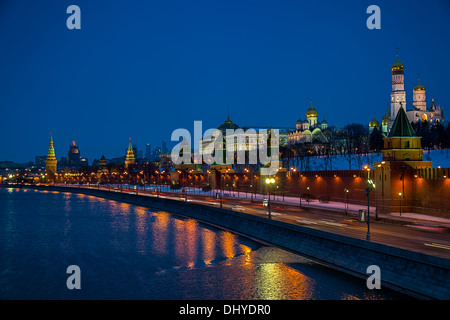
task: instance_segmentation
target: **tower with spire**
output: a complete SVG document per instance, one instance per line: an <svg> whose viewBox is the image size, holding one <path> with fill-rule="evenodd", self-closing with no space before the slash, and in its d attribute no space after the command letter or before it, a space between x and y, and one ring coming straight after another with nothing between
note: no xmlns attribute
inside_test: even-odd
<svg viewBox="0 0 450 320"><path fill-rule="evenodd" d="M54 180L55 176L57 172L57 161L55 155L54 147L53 144L52 133L50 133L50 140L49 144L48 153L45 163L46 163L46 173L49 180Z"/></svg>
<svg viewBox="0 0 450 320"><path fill-rule="evenodd" d="M413 92L413 109L417 110L426 111L426 93L425 88L420 82L420 75L419 73L418 80L418 84L414 87Z"/></svg>
<svg viewBox="0 0 450 320"><path fill-rule="evenodd" d="M399 212L402 205L405 211L412 205L413 193L413 182L415 169L427 169L432 167L432 161L423 161L423 150L421 146L421 137L416 135L412 126L403 107L401 106L394 121L391 129L387 137L383 139L384 143L384 147L382 151L382 161L375 164L375 171L374 178L376 186L377 212L384 213Z"/></svg>
<svg viewBox="0 0 450 320"><path fill-rule="evenodd" d="M422 85L420 79L420 74L418 78L418 83L413 89L413 106L412 110L407 110L407 115L410 122L416 122L423 121L421 122L427 121L430 125L438 122L444 122L443 109L439 106L435 105L434 98L430 106L427 106L426 101L426 91L425 86Z"/></svg>
<svg viewBox="0 0 450 320"><path fill-rule="evenodd" d="M418 78L418 83L413 89L413 101L412 106L408 110L406 103L406 95L404 81L404 64L399 61L398 49L397 47L396 60L391 66L392 76L392 89L390 97L390 110L383 116L382 123L382 132L384 136L387 136L392 127L400 109L403 108L409 122L411 123L424 122L426 121L430 124L443 123L445 120L442 106L436 106L433 98L431 105L427 107L426 98L426 93L425 86L422 85L420 75ZM369 129L375 123L372 121L369 125Z"/></svg>
<svg viewBox="0 0 450 320"><path fill-rule="evenodd" d="M392 120L389 122L388 129L390 130L393 124L393 119L395 119L400 108L403 107L410 122L422 122L427 121L430 125L439 122L444 122L445 120L443 116L443 110L440 106L436 106L433 98L431 106L427 106L426 101L426 92L425 88L421 83L420 74L418 79L418 83L413 90L413 100L412 107L408 109L406 102L406 95L404 83L404 67L403 63L399 61L398 54L398 49L397 47L396 60L391 67L392 77L391 108L390 112Z"/></svg>
<svg viewBox="0 0 450 320"><path fill-rule="evenodd" d="M128 168L130 164L135 164L135 158L133 149L131 141L131 136L129 139L129 145L128 147L126 156L125 161L125 166L126 170Z"/></svg>
<svg viewBox="0 0 450 320"><path fill-rule="evenodd" d="M398 54L398 48L397 50L396 57L396 61L391 65L392 79L391 104L391 119L395 119L399 110L402 105L406 111L406 94L404 86L404 67L403 63L399 61ZM392 127L393 123L392 120L388 128Z"/></svg>

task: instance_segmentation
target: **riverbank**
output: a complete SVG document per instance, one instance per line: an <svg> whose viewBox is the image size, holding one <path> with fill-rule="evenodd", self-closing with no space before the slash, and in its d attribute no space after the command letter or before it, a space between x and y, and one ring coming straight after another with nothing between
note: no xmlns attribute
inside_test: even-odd
<svg viewBox="0 0 450 320"><path fill-rule="evenodd" d="M450 260L380 244L313 229L280 221L270 220L265 218L234 211L188 202L170 199L153 197L131 193L123 193L94 189L48 186L22 186L26 188L42 190L79 193L109 199L164 211L190 218L222 228L266 244L280 248L306 257L312 260L363 279L368 278L367 268L372 265L378 265L381 271L381 281L383 285L418 298L427 299L450 299Z"/></svg>

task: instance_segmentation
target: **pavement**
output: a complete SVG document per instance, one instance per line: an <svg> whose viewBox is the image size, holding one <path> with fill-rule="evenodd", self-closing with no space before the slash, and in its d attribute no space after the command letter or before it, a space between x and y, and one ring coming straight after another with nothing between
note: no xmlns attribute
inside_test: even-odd
<svg viewBox="0 0 450 320"><path fill-rule="evenodd" d="M398 213L385 214L377 213L377 221L395 224L412 225L421 225L439 228L445 228L450 230L450 218L438 217L430 215L407 212L402 212L401 215ZM318 210L324 211L341 215L347 211L347 215L357 217L360 210L367 210L367 205L331 201L327 202L322 202L318 200L311 200L308 202L303 198L301 204L303 209ZM250 193L227 190L223 191L224 199L248 200L253 199L254 204L262 204L264 198L268 195L256 194L251 195ZM296 208L300 208L300 199L296 197L275 195L271 195L271 204L276 205L291 206ZM215 189L207 192L203 191L199 188L194 188L190 187L183 190L188 195L199 195L213 197L221 190ZM182 189L173 190L166 186L159 186L159 192L163 192L179 194L184 194ZM371 219L375 219L375 207L370 206L370 215ZM157 186L147 186L147 191L156 191ZM135 189L134 185L123 185L123 188Z"/></svg>
<svg viewBox="0 0 450 320"><path fill-rule="evenodd" d="M395 213L386 214L378 213L377 215L379 221L400 224L423 224L428 226L432 226L450 228L450 218L445 218L422 214L407 212ZM320 202L317 200L313 200L308 203L306 201L302 201L302 207L306 208L323 209L321 210L333 211L342 214L345 210L345 203L331 201L327 203ZM367 206L355 204L348 204L348 208L347 211L349 215L357 216L360 210L367 210ZM371 219L374 219L376 208L371 206L370 211ZM281 203L275 200L271 203ZM298 197L295 202L299 203Z"/></svg>
<svg viewBox="0 0 450 320"><path fill-rule="evenodd" d="M422 214L403 212L401 216L397 214L378 214L378 219L375 219L375 207L370 207L370 241L397 247L408 250L450 259L450 219ZM355 204L348 204L340 202L322 202L315 200L308 202L302 199L302 204L300 208L300 199L293 197L271 196L271 214L272 219L323 231L363 240L369 240L369 224L365 221L358 221L358 210L367 210L367 206ZM232 210L263 217L268 217L268 208L262 204L266 195L231 192L224 192L223 202L217 197L218 190L204 192L200 189L190 188L184 192L180 190L172 190L162 186L160 191L154 187L136 188L129 186L94 186L82 185L83 188L99 189L157 197L190 202ZM77 189L81 186L71 186Z"/></svg>
<svg viewBox="0 0 450 320"><path fill-rule="evenodd" d="M383 214L379 213L377 215L379 221L400 224L423 224L429 226L442 227L450 229L450 218L439 217L423 214L408 212L402 212L401 215L398 213ZM322 202L318 200L311 200L308 202L302 198L302 208L319 209L341 214L347 211L349 216L357 216L360 210L367 210L367 205L364 205L332 201L326 202ZM271 204L279 204L290 205L298 207L300 206L300 200L296 197L271 196ZM253 201L262 203L262 200L268 197L265 195L257 194ZM238 197L237 192L227 192L228 198ZM375 216L375 207L371 206L370 209L370 214L372 220ZM238 198L249 198L246 194L241 192Z"/></svg>

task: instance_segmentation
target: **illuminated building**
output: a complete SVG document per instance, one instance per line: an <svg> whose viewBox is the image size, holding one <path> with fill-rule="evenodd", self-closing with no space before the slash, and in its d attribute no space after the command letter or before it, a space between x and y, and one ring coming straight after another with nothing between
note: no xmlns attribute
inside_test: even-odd
<svg viewBox="0 0 450 320"><path fill-rule="evenodd" d="M375 128L379 128L379 122L374 118L369 124L369 132L371 133Z"/></svg>
<svg viewBox="0 0 450 320"><path fill-rule="evenodd" d="M371 178L375 180L376 190L377 210L387 213L399 211L400 203L411 205L408 201L414 198L414 193L412 179L415 169L424 169L432 167L432 161L423 161L423 150L421 146L421 136L416 136L412 126L403 107L399 107L397 114L390 131L388 137L384 138L384 148L382 151L382 161L375 164L375 177Z"/></svg>
<svg viewBox="0 0 450 320"><path fill-rule="evenodd" d="M68 164L72 166L75 166L80 164L81 158L78 146L77 147L76 143L74 139L72 143L69 147L68 156Z"/></svg>
<svg viewBox="0 0 450 320"><path fill-rule="evenodd" d="M398 51L396 57L396 61L392 64L391 68L392 74L392 81L391 102L390 100L391 106L391 115L392 119L395 119L399 110L401 106L406 109L406 93L404 87L404 67L403 63L399 61L398 56ZM390 129L393 125L392 121L388 127Z"/></svg>
<svg viewBox="0 0 450 320"><path fill-rule="evenodd" d="M300 116L296 124L296 130L288 134L288 144L293 145L299 143L308 143L317 142L322 143L329 142L329 138L326 132L328 128L328 124L326 120L324 120L321 122L318 121L318 111L314 107L311 100L311 104L309 108L306 112L306 120L302 120Z"/></svg>
<svg viewBox="0 0 450 320"><path fill-rule="evenodd" d="M381 129L377 123L379 122L374 119L369 123L369 129L371 133L375 127L378 127L386 138L400 109L402 106L407 115L407 120L414 123L427 121L430 124L432 124L445 121L443 110L439 105L437 107L433 98L431 105L427 106L426 99L426 90L418 78L418 84L413 89L413 101L411 110L407 108L406 97L404 74L404 65L401 61L400 63L397 52L396 57L396 61L391 65L392 79L392 88L390 100L390 110L383 116Z"/></svg>
<svg viewBox="0 0 450 320"><path fill-rule="evenodd" d="M408 118L410 122L426 121L431 124L445 121L443 110L440 106L436 106L433 98L430 106L426 106L426 91L424 86L420 84L420 78L418 79L418 85L414 87L413 92L413 109L407 112Z"/></svg>
<svg viewBox="0 0 450 320"><path fill-rule="evenodd" d="M397 57L396 61L391 65L392 77L391 108L391 115L392 119L395 119L401 106L405 109L409 122L413 122L426 121L431 124L444 121L443 110L440 106L436 106L433 98L431 105L427 107L426 100L426 91L424 86L420 82L420 77L418 83L413 89L413 98L412 109L408 110L406 102L406 94L404 84L404 64L398 60L398 52L396 56ZM394 124L391 120L389 128Z"/></svg>
<svg viewBox="0 0 450 320"><path fill-rule="evenodd" d="M47 158L45 162L46 166L46 173L49 179L53 180L54 176L57 172L57 160L56 160L54 148L53 143L52 134L50 134L50 139L48 153Z"/></svg>
<svg viewBox="0 0 450 320"><path fill-rule="evenodd" d="M127 167L131 164L135 164L135 158L133 148L131 142L131 137L129 140L129 145L128 147L126 156L125 161L125 168L129 168Z"/></svg>

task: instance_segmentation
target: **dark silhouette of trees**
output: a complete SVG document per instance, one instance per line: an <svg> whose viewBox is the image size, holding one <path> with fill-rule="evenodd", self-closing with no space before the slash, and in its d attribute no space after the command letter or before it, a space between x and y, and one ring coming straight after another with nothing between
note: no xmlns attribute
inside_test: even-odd
<svg viewBox="0 0 450 320"><path fill-rule="evenodd" d="M449 126L444 126L440 123L430 124L426 121L422 121L424 122L411 123L416 135L422 137L422 148L430 150L433 149L450 148L450 131Z"/></svg>
<svg viewBox="0 0 450 320"><path fill-rule="evenodd" d="M374 152L380 152L381 149L382 151L383 145L383 137L382 132L375 127L369 136L369 149Z"/></svg>

